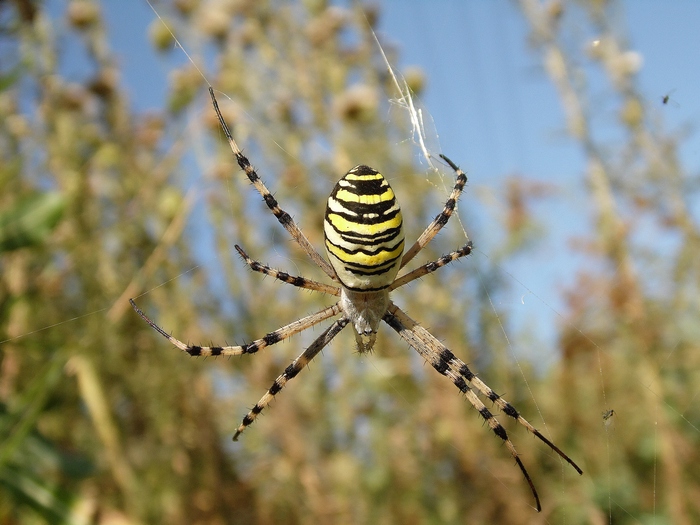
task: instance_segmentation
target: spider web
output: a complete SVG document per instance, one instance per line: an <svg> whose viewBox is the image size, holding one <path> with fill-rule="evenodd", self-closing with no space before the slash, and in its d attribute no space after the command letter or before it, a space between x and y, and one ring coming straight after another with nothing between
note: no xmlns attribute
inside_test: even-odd
<svg viewBox="0 0 700 525"><path fill-rule="evenodd" d="M451 170L440 169L436 162L445 166L438 154L444 153L440 145L438 132L431 114L416 95L411 90L405 78L397 72L389 60L375 32L371 30L397 93L397 97L389 101L393 107L406 113L411 124L411 131L409 140L413 145L419 159L419 163L426 166L425 183L429 186L439 188L441 195L449 194L451 182ZM516 352L516 348L508 334L511 329L501 317L499 310L494 303L486 283L486 278L478 266L470 266L470 270L475 270L480 284L498 324L502 336L508 348L511 357L526 388L535 406L545 433L550 437L546 421ZM563 319L559 313L497 262L491 261L498 269L518 284L519 288L541 301L557 315ZM458 205L453 221L457 223L465 242L470 240L460 213ZM474 252L488 260L490 256L477 248ZM470 188L466 188L467 196L462 198L462 207L465 200L470 200L469 192ZM492 471L491 474L499 483L503 483ZM602 381L603 370L601 366L600 371ZM560 464L565 465L560 458Z"/></svg>
<svg viewBox="0 0 700 525"><path fill-rule="evenodd" d="M614 345L602 345L584 324L572 323L569 316L562 314L565 308L542 293L543 285L533 280L531 275L497 261L492 246L476 252L476 256L488 257L514 284L510 303L514 309L530 310L533 303L540 303L552 315L544 316L579 335L593 349L595 377L591 375L590 380L595 382L601 404L581 414L593 420L598 417L600 424L596 432L595 444L605 457L601 472L585 473L605 487L607 492L607 520L612 523L616 514L635 521L645 519L633 509L634 503L616 498L620 491L613 484L615 464L613 458L621 454L627 441L634 431L623 426L635 419L629 411L623 417L617 408L627 403L619 393L623 383L616 365L612 364L611 356L615 354ZM523 100L515 86L524 79L513 77L511 60L513 51L506 48L508 36L518 32L505 30L507 17L497 16L501 26L498 41L468 42L470 34L475 40L484 36L475 26L463 27L457 32L430 23L435 19L427 13L417 13L412 31L444 35L458 34L466 39L467 43L447 39L439 44L431 43L441 49L456 49L458 54L451 54L449 59L442 59L443 54L430 54L440 64L440 68L449 71L450 83L465 86L463 79L454 72L467 68L467 64L448 62L458 56L470 57L472 78L482 76L489 67L473 58L474 47L478 46L488 50L489 55L503 56L505 71L496 72L506 89L503 104ZM683 399L687 401L677 404L665 399L661 389L641 377L635 377L632 381L639 387L648 391L652 405L644 420L646 430L637 435L641 437L636 443L647 447L653 467L647 483L648 491L653 499L653 508L650 514L656 520L660 511L659 490L673 490L671 486L659 487L659 465L662 452L658 430L663 411L669 411L681 420L685 430L697 435L697 422L686 417L687 409L698 394L696 389ZM513 353L513 359L521 370L517 349L525 345L523 341L508 336L516 332L512 325L502 323L503 335ZM678 340L670 342L652 366L657 372L661 372L667 359L678 351ZM519 136L516 143L525 144L527 140L522 128L524 120L518 117L519 111L513 111L513 127ZM581 192L573 185L559 182L572 203L570 209L577 209L574 193ZM469 20L472 13L451 14L447 19ZM450 98L454 106L464 103L465 95ZM593 316L606 315L600 305L589 314ZM492 112L479 122L487 122L499 119ZM594 297L600 299L606 294L605 290L598 290ZM468 170L472 187L475 183L473 170ZM557 218L563 225L567 214L560 214ZM487 107L489 103L477 95L480 104ZM528 164L527 155L521 152L523 165ZM479 191L470 186L466 194ZM499 142L498 136L490 135L494 142ZM471 52L463 50L471 44ZM512 76L503 79L504 72ZM477 236L475 245L481 246ZM613 271L619 272L620 264ZM498 300L506 302L502 295ZM524 374L521 379L528 381Z"/></svg>
<svg viewBox="0 0 700 525"><path fill-rule="evenodd" d="M504 318L502 304L506 303L513 309L535 312L533 303L541 303L551 313L550 317L565 325L569 322L562 305L540 292L543 286L541 282L531 280L529 271L522 273L508 264L503 264L492 245L475 238L478 249L475 255L498 269L514 287L508 296L502 290L496 298L490 296L482 266L469 263L468 269L475 272L496 317L511 358L537 409L540 421L533 421L537 427L541 420L546 435L547 422L537 401L542 401L530 387L530 382L536 382L538 374L526 371L520 363L531 355L518 335L520 328L510 325L511 316ZM619 405L609 393L611 385L615 386L616 370L611 369L607 358L612 351L587 335L587 328L569 324L569 328L580 335L594 348L597 376L595 389L603 400L581 416L599 419L597 443L605 452L606 464L596 475L583 466L588 478L579 481L586 486L605 480L608 503L608 520L612 522L613 510L619 509L633 520L643 520L626 502L614 500L612 486L612 456L624 453L624 435L632 431L627 422L632 419L629 412L632 407ZM426 186L436 188L444 195L450 188L452 174L437 164L435 155L442 152L431 115L408 89L405 80L395 69L381 50L397 91L396 97L390 102L400 111L406 112L412 125L411 134L405 139L415 144L417 154L427 173L423 179ZM686 407L670 403L660 396L655 386L641 377L639 381L657 401L645 418L646 428L640 435L648 440L639 446L648 446L653 463L653 477L647 483L654 502L652 518L657 518L661 502L657 493L665 487L658 487L660 473L660 449L658 423L660 412L669 412L697 435L700 429L685 415L700 394L700 388L686 393ZM465 224L472 225L471 217L462 221L466 201L471 204L475 197L495 203L498 194L492 189L483 187L478 180L484 174L467 169L470 183L463 197L460 211L455 218L464 239L469 238ZM661 373L672 359L680 342L669 345L662 359L658 359L655 371ZM466 156L459 147L450 146L444 152L456 161L469 157L468 147ZM425 25L412 30L437 34L440 30L430 24L430 17L419 17ZM67 320L60 324L78 322L89 315L102 315L110 305ZM56 327L52 325L13 338L35 337L38 333ZM463 102L457 97L450 97L448 106L454 107ZM453 70L452 65L446 66L438 53L437 63L445 70ZM570 196L577 189L569 187L564 190ZM522 435L516 431L516 444L522 440ZM477 225L473 231L481 233L485 229ZM516 134L525 135L521 128ZM561 491L567 490L563 481Z"/></svg>

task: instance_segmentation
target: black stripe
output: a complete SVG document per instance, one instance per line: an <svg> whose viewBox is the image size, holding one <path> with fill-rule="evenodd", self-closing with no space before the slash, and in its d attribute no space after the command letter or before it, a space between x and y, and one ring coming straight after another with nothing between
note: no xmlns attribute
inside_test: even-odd
<svg viewBox="0 0 700 525"><path fill-rule="evenodd" d="M248 177L251 182L255 182L255 180L260 180L255 170L251 165L249 160L241 152L236 153L236 158L239 165L246 173ZM228 129L228 127L225 128Z"/></svg>
<svg viewBox="0 0 700 525"><path fill-rule="evenodd" d="M332 225L331 226L339 235L345 238L357 238L363 240L370 241L374 239L378 239L384 237L394 237L402 232L403 221L396 227L383 229L371 234L364 234L358 231L342 232L338 230Z"/></svg>
<svg viewBox="0 0 700 525"><path fill-rule="evenodd" d="M303 364L297 368L296 366L297 362L294 362L288 366L285 370L283 374L286 379L288 380L294 378L300 371L306 363Z"/></svg>
<svg viewBox="0 0 700 525"><path fill-rule="evenodd" d="M344 178L340 181L344 181L350 185L341 185L339 182L335 187L331 195L335 197L335 196L338 191L345 190L356 195L381 195L390 187L384 178L380 179L366 180L351 180Z"/></svg>
<svg viewBox="0 0 700 525"><path fill-rule="evenodd" d="M455 357L453 353L448 349L447 348L443 348L440 353L440 358L448 362L452 361Z"/></svg>
<svg viewBox="0 0 700 525"><path fill-rule="evenodd" d="M462 364L462 365L459 370L459 374L466 378L469 382L470 381L476 376L474 375L466 364Z"/></svg>
<svg viewBox="0 0 700 525"><path fill-rule="evenodd" d="M374 250L368 250L361 248L350 250L336 244L327 239L326 240L327 243L337 248L346 254L353 255L360 253L371 256L379 254L381 252L390 252L396 250L405 241L402 239L396 244L389 247L383 246L379 246ZM361 265L353 262L343 261L343 263L361 266L365 268L372 268L380 265ZM380 264L384 265L385 263Z"/></svg>
<svg viewBox="0 0 700 525"><path fill-rule="evenodd" d="M361 265L350 265L344 262L344 269L349 272L358 275L370 276L373 275L380 275L389 271L395 267L396 261L400 259L401 255L389 261L386 265L376 266L376 267Z"/></svg>
<svg viewBox="0 0 700 525"><path fill-rule="evenodd" d="M387 311L384 316L383 319L388 325L398 333L400 333L404 328L396 316Z"/></svg>
<svg viewBox="0 0 700 525"><path fill-rule="evenodd" d="M268 346L273 345L281 340L281 336L275 331L267 334L262 338L263 340Z"/></svg>
<svg viewBox="0 0 700 525"><path fill-rule="evenodd" d="M479 410L480 415L484 418L485 421L487 421L494 417L493 416L486 406L484 407Z"/></svg>
<svg viewBox="0 0 700 525"><path fill-rule="evenodd" d="M369 275L376 272L381 273L395 265L393 264L403 256L400 253L398 256L386 261L384 263L372 266L373 265L366 265L358 263L354 263L340 260L344 263L345 268L354 273L368 272L367 274Z"/></svg>
<svg viewBox="0 0 700 525"><path fill-rule="evenodd" d="M350 170L347 174L359 175L357 176L370 175L377 175L380 173L372 167L365 165L358 165Z"/></svg>
<svg viewBox="0 0 700 525"><path fill-rule="evenodd" d="M388 235L383 235L368 239L359 238L355 236L343 235L341 236L342 240L348 243L362 246L373 247L385 244L397 238L400 233L400 229L394 229L397 230Z"/></svg>
<svg viewBox="0 0 700 525"><path fill-rule="evenodd" d="M366 216L374 212L370 212L366 215L359 215L357 216L334 211L328 212L325 217L326 221L330 222L330 215L336 215L346 220L350 223L359 227L366 225L371 225L380 224L391 220L401 213L400 209L397 208L391 212L382 214L379 214L375 217Z"/></svg>
<svg viewBox="0 0 700 525"><path fill-rule="evenodd" d="M442 360L438 360L437 362L433 363L431 363L435 370L439 372L440 374L445 375L449 367L447 363L446 362Z"/></svg>
<svg viewBox="0 0 700 525"><path fill-rule="evenodd" d="M355 231L342 231L337 228L328 220L326 220L327 224L340 236L347 240L351 238L354 238L371 241L386 236L390 238L395 236L400 233L403 225L402 221L398 227L381 230L373 234L365 234Z"/></svg>
<svg viewBox="0 0 700 525"><path fill-rule="evenodd" d="M343 282L343 286L348 289L353 291L366 292L374 292L383 290L388 289L390 285L381 286L375 287L364 287L366 286L358 287L354 287L346 285Z"/></svg>
<svg viewBox="0 0 700 525"><path fill-rule="evenodd" d="M504 428L499 422L493 429L494 433L504 441L509 441L506 430Z"/></svg>
<svg viewBox="0 0 700 525"><path fill-rule="evenodd" d="M390 266L379 268L372 270L365 270L354 268L350 268L346 266L344 269L349 272L357 276L376 276L381 275L390 271L396 266L391 264ZM392 283L390 283L387 286L388 286Z"/></svg>
<svg viewBox="0 0 700 525"><path fill-rule="evenodd" d="M250 343L252 344L247 344L242 346L242 354L251 354L256 353L259 349L259 347L257 343Z"/></svg>
<svg viewBox="0 0 700 525"><path fill-rule="evenodd" d="M520 417L519 413L510 403L506 402L504 403L506 403L502 410L505 414L515 419L517 419Z"/></svg>
<svg viewBox="0 0 700 525"><path fill-rule="evenodd" d="M336 198L336 202L340 204L344 209L353 213L344 213L341 211L333 210L327 207L326 215L334 213L352 222L371 223L366 221L381 222L376 219L378 218L364 217L368 214L377 214L385 220L392 218L400 211L398 208L387 213L392 207L396 206L396 199L374 203L360 203L351 201L347 201Z"/></svg>
<svg viewBox="0 0 700 525"><path fill-rule="evenodd" d="M453 382L458 389L463 393L465 393L470 389L466 382L462 377L459 377L455 379L454 378Z"/></svg>
<svg viewBox="0 0 700 525"><path fill-rule="evenodd" d="M278 203L272 194L268 193L263 196L264 200L269 209L273 210L274 212L278 207Z"/></svg>

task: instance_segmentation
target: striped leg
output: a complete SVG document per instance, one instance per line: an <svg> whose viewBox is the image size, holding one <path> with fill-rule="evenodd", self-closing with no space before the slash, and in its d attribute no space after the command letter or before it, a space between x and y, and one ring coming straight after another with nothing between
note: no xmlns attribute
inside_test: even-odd
<svg viewBox="0 0 700 525"><path fill-rule="evenodd" d="M297 287L320 292L336 296L340 296L340 289L335 286L325 284L298 276L292 276L288 273L273 269L268 266L251 259L239 245L235 245L236 250L253 271L259 272Z"/></svg>
<svg viewBox="0 0 700 525"><path fill-rule="evenodd" d="M401 269L412 260L422 248L428 244L448 221L452 215L460 195L467 181L466 175L460 168L444 155L439 156L446 161L455 172L457 176L455 185L441 213L437 215L431 223L420 236L410 249L404 255L401 264Z"/></svg>
<svg viewBox="0 0 700 525"><path fill-rule="evenodd" d="M532 481L513 444L510 440L505 429L477 396L464 379L449 366L449 361L445 359L439 347L446 349L436 340L426 340L416 332L417 323L392 303L383 319L390 326L436 370L441 374L449 378L479 413L490 428L503 441L521 470L530 488L535 500L537 512L541 511L541 506L538 494Z"/></svg>
<svg viewBox="0 0 700 525"><path fill-rule="evenodd" d="M430 262L420 267L397 279L393 282L389 289L391 291L407 284L423 276L433 272L442 267L457 259L471 254L472 248L472 242L470 241L459 249L441 257L435 261Z"/></svg>
<svg viewBox="0 0 700 525"><path fill-rule="evenodd" d="M235 156L240 168L244 170L247 176L277 219L313 261L318 266L333 280L337 280L334 270L313 247L306 237L296 224L290 215L279 207L278 203L259 177L255 169L251 166L250 162L244 155L233 138L229 128L222 115L215 97L213 88L209 87L209 91L216 114L229 143L231 149Z"/></svg>
<svg viewBox="0 0 700 525"><path fill-rule="evenodd" d="M563 459L569 463L579 474L583 474L582 469L552 442L541 434L537 429L524 418L519 413L510 403L497 394L477 376L473 373L465 363L455 356L445 347L442 355L448 363L450 368L472 384L476 389L499 407L502 412L516 420L534 435L548 446Z"/></svg>
<svg viewBox="0 0 700 525"><path fill-rule="evenodd" d="M288 381L296 376L324 347L328 345L331 341L350 321L346 318L342 318L337 320L326 330L298 357L289 365L281 375L277 377L271 387L266 393L242 420L233 437L233 441L237 441L238 437L248 426L252 424L265 407L273 400L275 395L279 393Z"/></svg>
<svg viewBox="0 0 700 525"><path fill-rule="evenodd" d="M186 344L170 335L148 318L137 306L131 298L130 303L138 315L155 330L170 341L175 346L192 356L230 356L254 353L266 347L286 339L331 317L340 314L342 310L338 303L311 315L307 316L267 334L262 338L241 346L199 346Z"/></svg>
<svg viewBox="0 0 700 525"><path fill-rule="evenodd" d="M402 323L407 324L415 335L434 352L438 353L451 370L467 381L482 394L497 405L502 412L513 418L526 428L534 435L548 446L563 459L569 463L579 474L583 473L577 464L526 420L519 413L512 405L496 393L470 370L468 366L443 345L428 331L416 323L402 311L392 304L389 309L400 319ZM391 310L396 308L396 312Z"/></svg>

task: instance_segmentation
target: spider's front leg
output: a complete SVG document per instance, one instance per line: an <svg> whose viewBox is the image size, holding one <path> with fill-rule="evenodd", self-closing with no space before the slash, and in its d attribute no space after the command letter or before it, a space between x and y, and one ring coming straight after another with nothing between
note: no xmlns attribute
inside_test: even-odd
<svg viewBox="0 0 700 525"><path fill-rule="evenodd" d="M335 296L340 296L340 288L336 286L326 284L315 281L299 276L293 276L285 272L274 269L264 264L250 258L246 252L236 243L235 248L239 254L250 268L254 271L259 272L291 285L298 287Z"/></svg>
<svg viewBox="0 0 700 525"><path fill-rule="evenodd" d="M446 156L441 154L440 157L447 162L456 174L456 181L452 191L445 204L443 209L428 226L416 241L403 256L401 263L401 269L405 266L428 244L447 223L451 217L456 207L457 202L467 182L467 178L464 172Z"/></svg>
<svg viewBox="0 0 700 525"><path fill-rule="evenodd" d="M239 166L262 197L265 203L281 225L287 230L294 240L321 270L333 280L337 280L334 270L329 264L314 248L289 214L281 208L272 194L265 185L248 159L243 153L235 141L229 128L221 112L212 87L210 86L209 91L213 106L220 124Z"/></svg>

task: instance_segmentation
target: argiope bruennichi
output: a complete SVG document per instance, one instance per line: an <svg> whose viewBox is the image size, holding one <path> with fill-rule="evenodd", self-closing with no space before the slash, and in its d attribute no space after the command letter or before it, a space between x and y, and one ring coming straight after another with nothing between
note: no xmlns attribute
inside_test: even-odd
<svg viewBox="0 0 700 525"><path fill-rule="evenodd" d="M479 413L489 427L505 444L525 477L536 501L537 511L541 510L539 498L533 483L506 431L478 396L477 392L489 399L505 414L515 419L565 460L581 475L583 471L564 453L520 415L518 411L474 374L466 364L390 300L389 292L471 253L471 242L456 250L397 278L398 272L426 246L450 218L466 182L465 173L445 156L440 156L456 172L456 183L443 209L404 255L403 216L391 188L382 174L369 166L359 165L351 169L335 186L327 202L324 224L325 244L330 264L316 251L288 213L283 211L238 146L221 114L212 88L209 88L212 102L220 123L238 163L277 219L321 270L340 286L325 284L276 270L253 260L236 244L236 249L251 269L295 286L340 297L336 304L280 328L251 343L240 346L192 346L174 338L153 322L130 300L135 311L152 327L176 346L192 356L228 356L255 353L334 316L341 316L329 327L277 377L270 388L242 420L234 435L234 441L248 427L289 381L293 378L349 323L353 328L359 352L366 353L372 350L381 320L389 325L437 371L450 379Z"/></svg>

